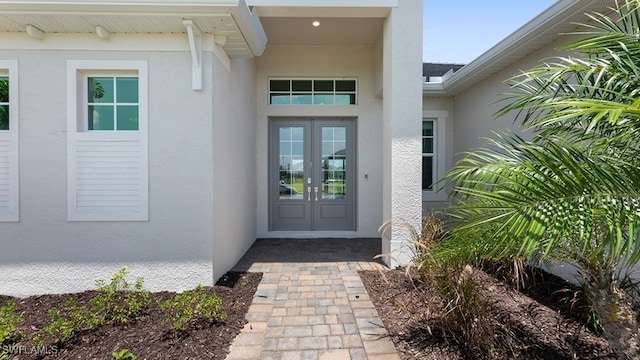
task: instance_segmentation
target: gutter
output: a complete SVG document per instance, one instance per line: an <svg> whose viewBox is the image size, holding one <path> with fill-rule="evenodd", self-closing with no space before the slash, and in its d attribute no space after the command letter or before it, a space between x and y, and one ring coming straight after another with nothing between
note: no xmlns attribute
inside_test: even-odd
<svg viewBox="0 0 640 360"><path fill-rule="evenodd" d="M36 13L84 14L127 13L165 13L170 16L185 12L198 13L202 12L227 13L239 5L240 0L169 0L68 0L59 1L55 0L0 0L0 13Z"/></svg>

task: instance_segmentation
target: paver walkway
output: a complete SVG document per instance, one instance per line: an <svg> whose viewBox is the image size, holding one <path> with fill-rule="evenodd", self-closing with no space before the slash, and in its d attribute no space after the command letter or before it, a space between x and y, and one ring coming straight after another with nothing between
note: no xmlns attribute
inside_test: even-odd
<svg viewBox="0 0 640 360"><path fill-rule="evenodd" d="M248 323L232 344L227 360L272 359L329 359L333 360L350 359L395 360L400 359L357 273L358 270L371 270L384 266L371 258L380 253L380 239L259 239L233 269L239 271L263 272L263 276L247 315Z"/></svg>

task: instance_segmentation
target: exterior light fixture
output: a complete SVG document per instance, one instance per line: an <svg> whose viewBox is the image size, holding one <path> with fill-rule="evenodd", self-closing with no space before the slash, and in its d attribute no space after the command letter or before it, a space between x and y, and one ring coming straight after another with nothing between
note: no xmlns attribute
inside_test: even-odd
<svg viewBox="0 0 640 360"><path fill-rule="evenodd" d="M44 35L44 32L41 30L32 25L26 25L26 31L29 36L33 38L42 40Z"/></svg>
<svg viewBox="0 0 640 360"><path fill-rule="evenodd" d="M320 26L320 22L318 20L314 20L312 23L313 26L316 27Z"/></svg>

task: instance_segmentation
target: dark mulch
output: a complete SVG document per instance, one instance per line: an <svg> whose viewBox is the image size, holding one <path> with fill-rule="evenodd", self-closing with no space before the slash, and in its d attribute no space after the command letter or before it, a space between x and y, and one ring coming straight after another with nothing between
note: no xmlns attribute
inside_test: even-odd
<svg viewBox="0 0 640 360"><path fill-rule="evenodd" d="M361 271L360 276L402 359L546 359L618 359L605 340L587 329L583 322L577 321L583 317L579 303L574 301L574 293L578 290L560 279L549 274L538 272L531 273L530 279L536 281L527 286L527 290L519 291L506 282L497 279L504 277L499 273L489 273L474 269L474 278L479 282L482 298L488 302L492 320L490 333L483 333L481 337L483 344L472 349L442 330L442 301L429 285L413 276L412 282L402 268L381 273L377 271Z"/></svg>
<svg viewBox="0 0 640 360"><path fill-rule="evenodd" d="M157 302L165 300L175 294L170 292L159 292L150 294L151 304L144 314L127 325L105 324L89 332L78 334L60 347L47 346L37 349L29 340L44 326L48 324L47 310L51 308L62 309L67 299L74 299L78 305L87 303L95 295L94 291L72 294L34 296L21 299L0 296L0 306L11 300L16 302L16 312L24 317L18 329L26 336L13 350L12 359L111 359L112 352L127 349L140 359L223 359L227 356L230 344L246 323L245 316L251 303L253 296L262 277L261 273L251 273L229 272L212 289L222 299L223 307L228 316L223 322L193 328L186 333L177 332L170 324L163 321Z"/></svg>

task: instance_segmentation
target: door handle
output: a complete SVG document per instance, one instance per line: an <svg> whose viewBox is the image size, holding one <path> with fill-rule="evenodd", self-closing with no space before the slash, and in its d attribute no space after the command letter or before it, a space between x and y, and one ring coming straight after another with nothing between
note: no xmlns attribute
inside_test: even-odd
<svg viewBox="0 0 640 360"><path fill-rule="evenodd" d="M311 188L310 185L307 189L308 193L308 197L307 201L311 201Z"/></svg>
<svg viewBox="0 0 640 360"><path fill-rule="evenodd" d="M318 191L319 191L318 187L314 187L315 197L315 201L318 201Z"/></svg>

